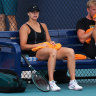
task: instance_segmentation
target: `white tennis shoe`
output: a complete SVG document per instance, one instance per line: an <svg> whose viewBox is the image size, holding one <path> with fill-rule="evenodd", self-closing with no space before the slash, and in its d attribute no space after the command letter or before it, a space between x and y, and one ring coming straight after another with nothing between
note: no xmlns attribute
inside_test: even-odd
<svg viewBox="0 0 96 96"><path fill-rule="evenodd" d="M60 91L61 89L61 88L57 86L55 81L54 80L49 82L50 90L53 91Z"/></svg>
<svg viewBox="0 0 96 96"><path fill-rule="evenodd" d="M69 88L68 86L69 89L78 90L82 90L84 88L81 86L79 86L76 80L71 80L69 83Z"/></svg>

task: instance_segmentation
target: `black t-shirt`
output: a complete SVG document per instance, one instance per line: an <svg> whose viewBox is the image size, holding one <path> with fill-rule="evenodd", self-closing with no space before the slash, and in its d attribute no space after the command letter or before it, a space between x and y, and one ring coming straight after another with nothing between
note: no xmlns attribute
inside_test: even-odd
<svg viewBox="0 0 96 96"><path fill-rule="evenodd" d="M85 17L86 18L83 18L78 21L76 26L76 30L81 29L85 31L88 29L93 28L95 24L96 23L92 20L90 20Z"/></svg>
<svg viewBox="0 0 96 96"><path fill-rule="evenodd" d="M94 27L95 23L93 20L90 20L85 17L85 18L80 19L77 23L76 28L76 30L81 29L85 31L89 29ZM93 59L96 55L96 51L95 53L96 48L94 46L95 42L94 44L94 39L92 37L91 40L90 44L87 44L86 41L83 45L84 49L84 53L87 54L85 55Z"/></svg>

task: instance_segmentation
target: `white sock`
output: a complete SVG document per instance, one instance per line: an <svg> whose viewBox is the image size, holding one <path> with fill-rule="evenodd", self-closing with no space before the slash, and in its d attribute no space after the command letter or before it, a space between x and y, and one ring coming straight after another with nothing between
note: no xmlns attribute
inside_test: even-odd
<svg viewBox="0 0 96 96"><path fill-rule="evenodd" d="M70 80L70 83L74 82L76 80Z"/></svg>
<svg viewBox="0 0 96 96"><path fill-rule="evenodd" d="M50 85L54 80L50 81L49 82Z"/></svg>

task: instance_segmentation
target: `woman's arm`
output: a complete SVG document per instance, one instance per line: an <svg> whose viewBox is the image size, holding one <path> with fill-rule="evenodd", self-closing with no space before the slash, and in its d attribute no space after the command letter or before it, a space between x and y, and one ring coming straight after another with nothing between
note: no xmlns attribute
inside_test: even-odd
<svg viewBox="0 0 96 96"><path fill-rule="evenodd" d="M46 36L46 41L51 43L51 44L55 45L55 42L50 40L52 39L51 38L49 34L48 29L46 25L47 24L42 23L41 24L44 29Z"/></svg>
<svg viewBox="0 0 96 96"><path fill-rule="evenodd" d="M50 35L49 34L48 29L46 25L47 24L41 23L42 26L45 32L46 36L46 41L49 42L51 41Z"/></svg>

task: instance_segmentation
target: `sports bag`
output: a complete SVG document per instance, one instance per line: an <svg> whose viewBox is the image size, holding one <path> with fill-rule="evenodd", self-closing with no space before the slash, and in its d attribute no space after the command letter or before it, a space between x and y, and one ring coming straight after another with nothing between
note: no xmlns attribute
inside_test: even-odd
<svg viewBox="0 0 96 96"><path fill-rule="evenodd" d="M11 70L5 69L0 69L0 92L4 92L2 93L6 92L7 93L20 92L24 92L27 86L27 82L18 77L17 73Z"/></svg>

